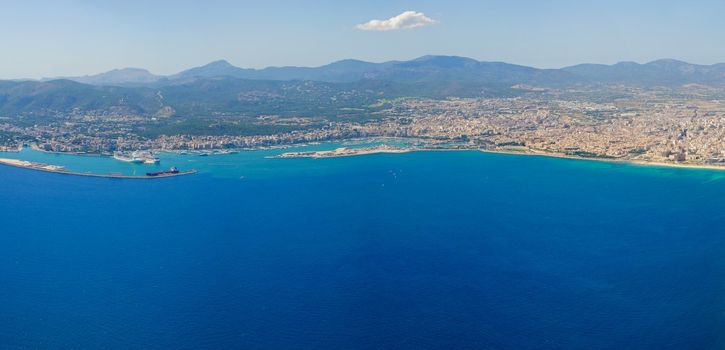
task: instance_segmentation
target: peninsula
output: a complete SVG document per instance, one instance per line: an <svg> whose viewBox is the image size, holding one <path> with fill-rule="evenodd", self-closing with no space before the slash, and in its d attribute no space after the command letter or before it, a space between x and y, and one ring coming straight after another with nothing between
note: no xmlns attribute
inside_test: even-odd
<svg viewBox="0 0 725 350"><path fill-rule="evenodd" d="M328 158L337 157L354 156L374 154L385 153L404 153L412 151L414 149L394 147L386 145L378 145L378 146L355 148L350 148L344 147L333 150L325 151L294 152L288 152L277 156L267 157L270 158Z"/></svg>

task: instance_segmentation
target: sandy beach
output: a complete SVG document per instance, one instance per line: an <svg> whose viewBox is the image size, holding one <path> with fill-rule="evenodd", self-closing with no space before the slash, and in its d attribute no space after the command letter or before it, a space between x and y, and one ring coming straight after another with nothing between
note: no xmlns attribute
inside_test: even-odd
<svg viewBox="0 0 725 350"><path fill-rule="evenodd" d="M568 155L562 154L542 152L524 152L501 150L480 150L480 152L512 155L533 156L549 157L566 159L594 161L610 163L622 163L643 166L648 166L667 167L687 169L699 169L710 170L725 171L725 166L701 164L681 163L653 162L648 161L608 158L591 158Z"/></svg>

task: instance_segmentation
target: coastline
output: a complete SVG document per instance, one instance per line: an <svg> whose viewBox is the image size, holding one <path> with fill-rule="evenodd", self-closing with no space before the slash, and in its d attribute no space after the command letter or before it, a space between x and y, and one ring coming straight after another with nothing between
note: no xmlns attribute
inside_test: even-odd
<svg viewBox="0 0 725 350"><path fill-rule="evenodd" d="M300 152L290 152L272 156L268 156L264 158L310 158L315 159L345 157L386 153L393 154L427 151L476 151L486 153L527 156L533 156L612 163L620 163L640 166L725 171L725 164L721 165L690 163L675 163L659 161L651 161L631 159L586 157L528 149L517 150L505 149L487 149L458 147L442 144L439 148L434 145L428 146L391 146L383 145L356 148L344 147L331 150ZM234 154L243 151L249 151L278 149L321 144L314 142L307 143L232 149L217 152L210 150L211 154L221 155ZM409 139L397 137L372 137L370 138L357 138L337 140L338 143L353 145L368 142L379 142L389 140L408 140L419 144L428 141L424 139L414 138ZM133 178L144 179L153 177L141 176L106 174L94 174L55 170L38 169L31 167L25 167L30 169L47 171L66 174L85 176L116 178ZM105 157L108 155L98 154L46 151L30 145L33 150L51 154L88 156L93 157ZM190 152L194 154L202 151L174 150L156 150L156 152L163 153L179 154L183 152ZM170 176L186 175L189 173L174 174Z"/></svg>
<svg viewBox="0 0 725 350"><path fill-rule="evenodd" d="M489 150L481 149L480 152L488 153L512 155L531 156L535 156L555 158L577 160L593 161L609 163L620 163L640 166L657 167L665 167L685 169L693 169L708 170L725 171L725 166L701 164L681 163L673 163L650 161L610 158L594 158L575 156L555 153L543 152L523 152L500 150Z"/></svg>
<svg viewBox="0 0 725 350"><path fill-rule="evenodd" d="M22 151L23 150L23 146L21 145L16 148L4 147L0 147L0 152L14 153L18 153Z"/></svg>
<svg viewBox="0 0 725 350"><path fill-rule="evenodd" d="M609 163L617 163L641 166L654 167L664 167L686 169L725 171L725 166L703 164L681 163L674 163L612 158L603 158L585 157L549 152L530 150L516 151L518 150L465 148L437 147L402 147L380 146L372 146L374 147L354 148L339 148L335 150L323 151L297 152L284 153L276 156L270 156L265 158L310 158L314 159L348 157L375 154L382 154L386 153L395 154L414 152L447 151L467 151L509 155L522 156L533 156L575 160L586 161L593 161Z"/></svg>
<svg viewBox="0 0 725 350"><path fill-rule="evenodd" d="M49 154L72 155L90 157L109 157L113 155L100 153L96 153L74 152L66 152L50 151L44 150L34 144L30 144L29 146L32 150L40 152ZM17 152L21 152L24 147L20 147Z"/></svg>

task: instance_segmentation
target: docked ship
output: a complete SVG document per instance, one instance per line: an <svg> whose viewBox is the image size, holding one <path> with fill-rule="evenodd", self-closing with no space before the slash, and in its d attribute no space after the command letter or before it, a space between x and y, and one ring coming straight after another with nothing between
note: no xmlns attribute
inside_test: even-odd
<svg viewBox="0 0 725 350"><path fill-rule="evenodd" d="M152 177L161 176L165 176L178 174L181 172L175 167L171 167L170 169L165 171L151 172L147 172L146 175Z"/></svg>
<svg viewBox="0 0 725 350"><path fill-rule="evenodd" d="M144 161L135 157L134 157L132 153L124 152L115 152L113 156L114 159L126 162L138 163L142 163Z"/></svg>
<svg viewBox="0 0 725 350"><path fill-rule="evenodd" d="M152 152L148 151L135 151L133 152L114 152L113 158L121 161L134 163L155 164L160 163L160 159L153 154Z"/></svg>

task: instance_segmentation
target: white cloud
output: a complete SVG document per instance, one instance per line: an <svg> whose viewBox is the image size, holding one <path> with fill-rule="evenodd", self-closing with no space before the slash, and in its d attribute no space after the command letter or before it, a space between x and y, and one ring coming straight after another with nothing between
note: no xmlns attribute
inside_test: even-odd
<svg viewBox="0 0 725 350"><path fill-rule="evenodd" d="M385 20L380 20L374 19L362 24L358 24L355 28L365 31L389 31L394 30L419 28L437 23L438 22L426 16L422 13L413 11L405 11L399 15Z"/></svg>

